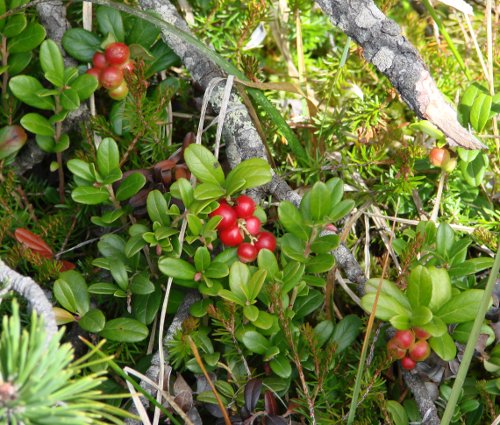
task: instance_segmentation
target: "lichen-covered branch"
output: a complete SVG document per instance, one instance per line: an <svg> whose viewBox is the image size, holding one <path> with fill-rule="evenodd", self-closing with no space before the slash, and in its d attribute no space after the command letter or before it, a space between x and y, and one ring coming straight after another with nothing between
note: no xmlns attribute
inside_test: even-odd
<svg viewBox="0 0 500 425"><path fill-rule="evenodd" d="M423 419L421 423L424 425L439 425L440 421L436 407L433 402L424 383L420 377L416 374L408 371L403 371L403 377L406 384L411 390Z"/></svg>
<svg viewBox="0 0 500 425"><path fill-rule="evenodd" d="M417 50L401 33L400 27L381 12L372 0L315 0L323 11L339 29L352 38L362 47L365 58L369 61L381 72L386 75L408 105L419 117L431 121L445 134L450 145L459 146L470 149L482 149L487 148L482 143L458 123L456 112L446 100L438 88Z"/></svg>
<svg viewBox="0 0 500 425"><path fill-rule="evenodd" d="M57 326L54 313L52 309L52 305L47 298L44 292L38 284L32 279L22 275L13 270L9 267L0 259L0 284L6 287L3 289L10 289L15 291L22 297L27 300L31 307L43 318L48 340L50 340L57 332Z"/></svg>

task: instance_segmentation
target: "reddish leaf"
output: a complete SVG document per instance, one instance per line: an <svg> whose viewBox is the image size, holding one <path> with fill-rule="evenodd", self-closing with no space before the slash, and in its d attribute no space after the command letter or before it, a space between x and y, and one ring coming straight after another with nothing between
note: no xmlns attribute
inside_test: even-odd
<svg viewBox="0 0 500 425"><path fill-rule="evenodd" d="M273 392L267 390L264 395L265 405L265 412L270 415L277 415L278 413L278 408L276 398Z"/></svg>
<svg viewBox="0 0 500 425"><path fill-rule="evenodd" d="M48 246L42 238L28 230L23 228L17 228L14 233L17 241L22 244L26 247L38 253L42 256L46 258L53 258L53 253L52 249Z"/></svg>
<svg viewBox="0 0 500 425"><path fill-rule="evenodd" d="M76 267L77 266L73 263L65 260L61 260L56 263L59 265L61 273L62 272L75 269Z"/></svg>

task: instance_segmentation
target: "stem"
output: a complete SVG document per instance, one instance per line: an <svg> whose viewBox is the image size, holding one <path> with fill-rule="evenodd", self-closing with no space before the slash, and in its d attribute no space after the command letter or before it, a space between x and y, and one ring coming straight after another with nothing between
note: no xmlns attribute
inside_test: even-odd
<svg viewBox="0 0 500 425"><path fill-rule="evenodd" d="M389 251L387 251L385 257L382 271L376 293L372 311L370 315L364 339L359 363L354 386L350 409L347 421L347 425L351 425L353 423L355 414L357 408L359 396L361 388L361 382L368 351L369 342L375 318L376 311L383 280L386 274L389 261ZM392 230L390 234L389 245L391 244L394 233L396 222L393 222ZM396 209L396 212L399 207L399 200Z"/></svg>
<svg viewBox="0 0 500 425"><path fill-rule="evenodd" d="M112 360L108 360L107 363L114 372L126 381L130 383L134 388L146 398L156 407L160 409L175 425L180 425L179 421L160 403L145 390L132 378L128 374L123 371L119 365ZM89 348L94 349L96 348L92 343L81 337L80 338ZM99 350L94 351L99 357L103 358L107 358L108 356Z"/></svg>
<svg viewBox="0 0 500 425"><path fill-rule="evenodd" d="M200 356L199 352L194 342L190 336L187 336L189 344L194 356L206 379L216 399L222 414L224 418L225 425L231 425L231 421L229 417L226 409L207 371Z"/></svg>
<svg viewBox="0 0 500 425"><path fill-rule="evenodd" d="M2 87L2 100L3 110L6 115L8 114L8 124L12 126L12 117L11 113L8 113L9 110L7 88L9 76L7 68L3 74ZM1 50L0 52L2 56L2 66L6 67L8 64L8 57L9 53L7 47L7 38L4 36L2 36Z"/></svg>
<svg viewBox="0 0 500 425"><path fill-rule="evenodd" d="M477 342L480 334L480 330L490 303L493 291L500 269L500 249L496 254L495 261L491 270L478 311L476 318L473 325L462 359L446 408L441 421L441 425L448 425L451 420L466 377L475 348Z"/></svg>
<svg viewBox="0 0 500 425"><path fill-rule="evenodd" d="M431 211L430 221L436 222L439 213L439 209L441 201L443 190L444 184L447 176L446 172L442 171L440 177L439 183L434 206L432 212Z"/></svg>
<svg viewBox="0 0 500 425"><path fill-rule="evenodd" d="M65 186L63 165L62 152L57 152L56 155L58 166L58 176L59 184L58 188L60 200L60 202L62 205L65 201L64 185ZM56 144L59 142L62 134L62 122L58 121L56 124L54 139ZM61 113L61 109L59 96L55 96L55 114Z"/></svg>
<svg viewBox="0 0 500 425"><path fill-rule="evenodd" d="M472 77L462 58L460 54L456 48L443 23L441 19L436 12L433 7L428 0L423 0L423 3L428 12L436 23L447 43L455 58L462 69L464 73L468 80L472 80Z"/></svg>

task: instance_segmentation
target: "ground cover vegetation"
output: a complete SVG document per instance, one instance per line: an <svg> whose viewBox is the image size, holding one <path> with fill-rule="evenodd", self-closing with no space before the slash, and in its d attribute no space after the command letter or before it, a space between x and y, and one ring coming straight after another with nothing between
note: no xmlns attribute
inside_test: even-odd
<svg viewBox="0 0 500 425"><path fill-rule="evenodd" d="M1 69L0 167L0 311L3 317L0 344L0 421L10 424L216 424L497 424L500 412L495 400L500 393L499 226L500 135L499 131L500 3L492 1L463 2L391 1L334 2L342 19L322 1L204 0L169 2L28 3L23 0L0 0ZM404 42L382 13L394 20L422 57L436 83L403 84L391 62ZM363 34L368 21L399 42L381 44L377 54L368 53L377 40ZM406 73L420 59L404 47ZM439 90L456 111L451 118Z"/></svg>

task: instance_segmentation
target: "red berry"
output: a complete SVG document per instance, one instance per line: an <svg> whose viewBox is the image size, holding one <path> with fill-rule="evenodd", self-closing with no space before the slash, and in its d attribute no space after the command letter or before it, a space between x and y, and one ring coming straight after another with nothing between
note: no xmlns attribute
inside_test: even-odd
<svg viewBox="0 0 500 425"><path fill-rule="evenodd" d="M239 245L237 252L238 256L240 260L241 261L245 263L249 262L253 262L257 257L258 252L256 247L250 243L244 242Z"/></svg>
<svg viewBox="0 0 500 425"><path fill-rule="evenodd" d="M267 249L271 251L274 251L276 247L276 240L273 234L269 232L262 232L257 235L257 240L255 244L256 247L259 252L262 249Z"/></svg>
<svg viewBox="0 0 500 425"><path fill-rule="evenodd" d="M407 349L414 343L415 338L413 332L410 330L398 330L393 338L395 342L400 348Z"/></svg>
<svg viewBox="0 0 500 425"><path fill-rule="evenodd" d="M429 344L424 340L419 340L412 345L409 350L409 354L410 358L416 362L421 361L423 361L429 357L431 350Z"/></svg>
<svg viewBox="0 0 500 425"><path fill-rule="evenodd" d="M95 67L92 67L86 71L86 73L95 77L98 81L100 87L100 82L101 70Z"/></svg>
<svg viewBox="0 0 500 425"><path fill-rule="evenodd" d="M120 65L124 72L132 73L134 71L135 67L135 63L133 60L129 60L122 65Z"/></svg>
<svg viewBox="0 0 500 425"><path fill-rule="evenodd" d="M260 220L256 217L255 216L251 216L245 219L245 226L247 230L250 234L254 236L258 234L260 230L261 224Z"/></svg>
<svg viewBox="0 0 500 425"><path fill-rule="evenodd" d="M256 205L252 198L248 196L244 195L240 195L235 202L235 209L236 213L239 218L246 218L252 216L255 210Z"/></svg>
<svg viewBox="0 0 500 425"><path fill-rule="evenodd" d="M123 79L123 71L119 67L115 66L109 66L103 70L100 77L100 81L103 87L107 89L112 89L118 87L122 83Z"/></svg>
<svg viewBox="0 0 500 425"><path fill-rule="evenodd" d="M387 346L387 350L389 355L392 359L397 360L402 359L404 356L405 358L406 350L400 347L393 338L388 341Z"/></svg>
<svg viewBox="0 0 500 425"><path fill-rule="evenodd" d="M222 221L218 224L217 229L222 230L236 226L237 215L233 208L224 202L220 202L220 206L209 215L211 217L218 216L222 217Z"/></svg>
<svg viewBox="0 0 500 425"><path fill-rule="evenodd" d="M103 69L105 68L109 65L106 58L105 54L101 52L96 52L93 57L92 62L95 68Z"/></svg>
<svg viewBox="0 0 500 425"><path fill-rule="evenodd" d="M237 246L242 243L244 239L238 226L235 226L221 231L220 230L219 237L222 243L227 246Z"/></svg>
<svg viewBox="0 0 500 425"><path fill-rule="evenodd" d="M429 338L430 338L431 334L428 332L420 328L416 327L412 328L416 338L420 340L420 339L424 339L425 340Z"/></svg>
<svg viewBox="0 0 500 425"><path fill-rule="evenodd" d="M409 370L413 369L416 365L416 362L409 357L405 357L401 360L401 364L404 369Z"/></svg>
<svg viewBox="0 0 500 425"><path fill-rule="evenodd" d="M450 160L450 156L449 152L445 149L441 148L433 148L430 153L429 156L430 161L432 165L440 167L446 162Z"/></svg>
<svg viewBox="0 0 500 425"><path fill-rule="evenodd" d="M119 42L115 42L107 46L105 50L105 56L107 60L110 64L117 65L121 65L128 61L130 55L130 51L128 46L123 43Z"/></svg>
<svg viewBox="0 0 500 425"><path fill-rule="evenodd" d="M109 96L113 99L116 100L123 100L127 95L129 91L127 83L123 80L121 84L117 87L113 89L108 91Z"/></svg>

